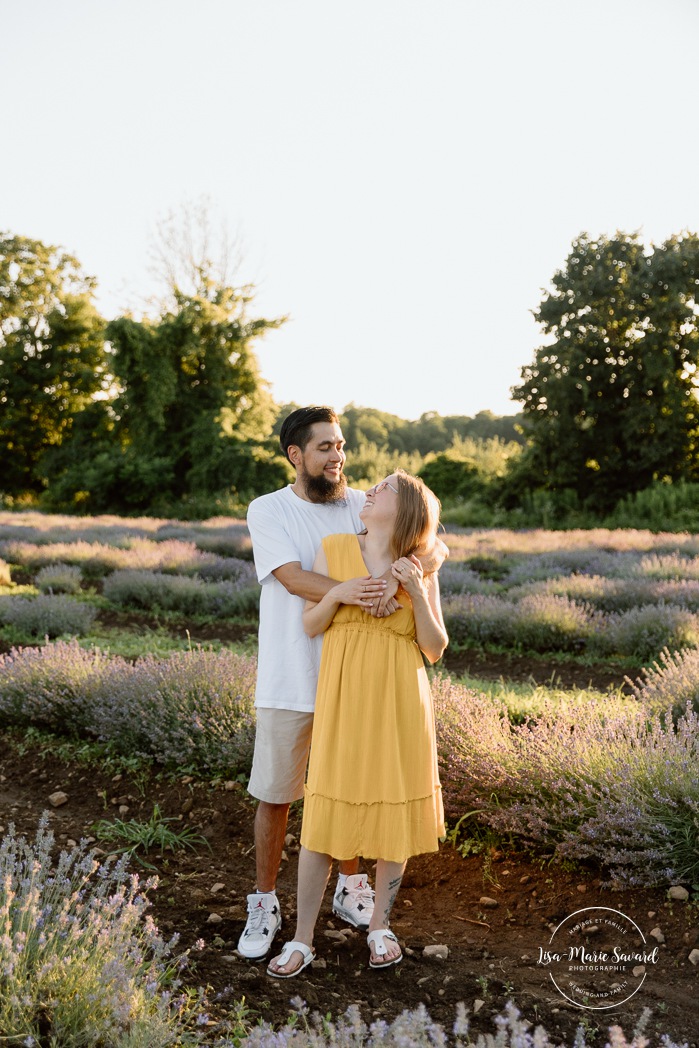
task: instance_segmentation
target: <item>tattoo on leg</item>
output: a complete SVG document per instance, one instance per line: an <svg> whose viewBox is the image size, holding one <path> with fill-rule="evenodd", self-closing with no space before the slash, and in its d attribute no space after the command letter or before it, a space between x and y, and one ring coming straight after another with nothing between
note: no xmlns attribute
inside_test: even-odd
<svg viewBox="0 0 699 1048"><path fill-rule="evenodd" d="M384 912L384 921L385 927L389 927L389 919L391 911L396 899L400 886L403 877L401 876L390 881L388 886L389 888L389 898L387 906Z"/></svg>

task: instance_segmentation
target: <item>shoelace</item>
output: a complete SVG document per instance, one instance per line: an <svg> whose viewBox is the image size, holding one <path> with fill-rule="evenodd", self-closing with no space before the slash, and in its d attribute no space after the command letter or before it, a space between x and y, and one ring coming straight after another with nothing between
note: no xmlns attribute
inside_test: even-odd
<svg viewBox="0 0 699 1048"><path fill-rule="evenodd" d="M265 919L268 915L266 909L256 905L252 910L249 910L249 914L247 922L247 930L248 932L261 930L265 923Z"/></svg>
<svg viewBox="0 0 699 1048"><path fill-rule="evenodd" d="M364 906L365 908L369 905L373 904L375 894L374 890L369 887L352 892L352 896L356 903Z"/></svg>

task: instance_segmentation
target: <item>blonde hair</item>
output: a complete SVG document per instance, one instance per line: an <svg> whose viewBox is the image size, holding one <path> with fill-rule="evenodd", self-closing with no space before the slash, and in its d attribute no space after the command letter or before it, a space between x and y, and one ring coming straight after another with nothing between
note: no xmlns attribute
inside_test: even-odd
<svg viewBox="0 0 699 1048"><path fill-rule="evenodd" d="M430 551L436 540L441 507L440 501L421 479L399 469L395 471L398 490L398 510L394 529L391 539L391 551L394 559Z"/></svg>

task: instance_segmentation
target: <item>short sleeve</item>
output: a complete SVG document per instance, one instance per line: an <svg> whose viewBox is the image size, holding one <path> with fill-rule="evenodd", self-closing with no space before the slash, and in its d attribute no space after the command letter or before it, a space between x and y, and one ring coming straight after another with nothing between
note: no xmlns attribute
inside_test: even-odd
<svg viewBox="0 0 699 1048"><path fill-rule="evenodd" d="M288 563L301 561L301 556L293 537L286 531L277 508L263 499L252 501L248 509L247 522L252 541L255 567L260 584L264 584L276 568Z"/></svg>

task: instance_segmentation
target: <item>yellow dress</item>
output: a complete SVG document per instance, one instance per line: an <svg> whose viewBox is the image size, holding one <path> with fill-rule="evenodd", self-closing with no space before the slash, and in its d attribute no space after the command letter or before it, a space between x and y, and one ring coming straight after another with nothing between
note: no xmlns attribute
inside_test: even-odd
<svg viewBox="0 0 699 1048"><path fill-rule="evenodd" d="M400 590L398 598L403 607L388 617L376 620L357 606L341 605L324 636L303 815L301 842L307 849L332 855L335 859L350 859L357 855L400 862L412 855L438 850L438 838L445 833L441 790L438 774L433 705L424 662L416 641L414 616L407 592ZM323 540L330 576L341 581L368 574L356 535L333 535Z"/></svg>

